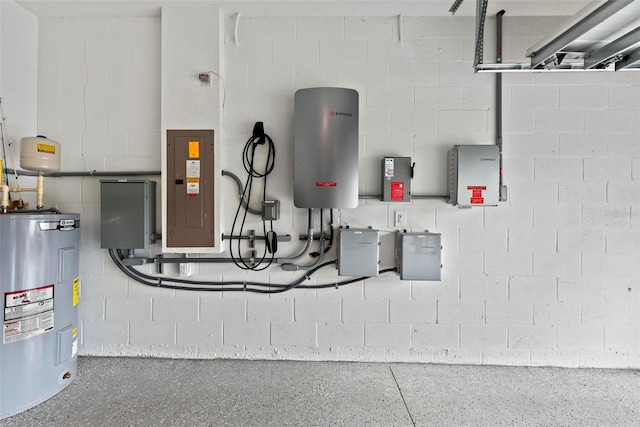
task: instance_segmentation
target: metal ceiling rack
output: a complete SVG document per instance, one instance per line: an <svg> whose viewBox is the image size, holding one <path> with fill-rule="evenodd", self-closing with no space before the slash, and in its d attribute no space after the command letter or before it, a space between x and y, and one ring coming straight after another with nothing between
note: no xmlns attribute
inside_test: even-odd
<svg viewBox="0 0 640 427"><path fill-rule="evenodd" d="M484 23L487 0L479 0L476 15L476 54L474 68L476 72L543 71L601 71L640 70L640 0L598 0L592 2L564 23L561 27L527 50L525 55L531 62L482 64L483 33L479 28L479 22Z"/></svg>

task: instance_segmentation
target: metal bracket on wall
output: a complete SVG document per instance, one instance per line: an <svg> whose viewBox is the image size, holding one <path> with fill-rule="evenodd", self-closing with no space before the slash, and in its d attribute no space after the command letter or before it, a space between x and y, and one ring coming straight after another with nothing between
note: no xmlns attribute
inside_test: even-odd
<svg viewBox="0 0 640 427"><path fill-rule="evenodd" d="M484 33L485 21L487 10L488 4L488 0L477 0L476 5L476 24L474 65L474 69L477 70L478 65L483 63L483 53Z"/></svg>

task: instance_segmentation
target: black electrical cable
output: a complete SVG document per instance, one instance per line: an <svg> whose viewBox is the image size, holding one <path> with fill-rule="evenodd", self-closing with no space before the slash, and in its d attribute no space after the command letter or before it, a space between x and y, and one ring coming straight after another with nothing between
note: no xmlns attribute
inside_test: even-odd
<svg viewBox="0 0 640 427"><path fill-rule="evenodd" d="M282 293L298 286L310 277L309 276L322 268L335 264L335 260L320 265L311 270L296 280L288 284L278 284L259 282L229 281L209 282L150 276L139 271L131 266L127 266L122 263L123 255L120 250L109 249L109 253L113 261L120 270L126 275L132 279L144 285L154 287L181 290L196 291L219 292L250 292L268 294ZM256 289L255 286L275 289ZM168 283L178 283L182 285L172 285ZM182 286L188 284L193 286Z"/></svg>
<svg viewBox="0 0 640 427"><path fill-rule="evenodd" d="M144 285L154 287L178 290L216 292L249 292L267 294L273 294L285 292L295 288L308 289L336 288L371 278L367 276L359 277L333 283L316 285L301 285L320 269L336 264L336 260L328 261L317 266L310 270L304 275L290 283L286 284L278 284L261 282L227 281L210 282L152 276L148 275L137 270L131 266L127 266L122 263L124 256L121 250L109 249L109 253L112 260L121 271L130 278ZM385 273L395 271L395 267L390 269L381 270L380 273ZM255 286L276 289L256 289ZM180 285L169 284L171 283L179 283Z"/></svg>
<svg viewBox="0 0 640 427"><path fill-rule="evenodd" d="M325 255L332 247L334 239L334 228L333 224L334 220L334 214L333 209L330 209L330 232L329 241L327 246L324 251Z"/></svg>
<svg viewBox="0 0 640 427"><path fill-rule="evenodd" d="M266 265L260 267L267 257L267 244L265 244L262 255L259 261L248 264L241 255L241 239L237 237L237 251L238 257L234 256L233 245L234 234L239 215L243 204L242 201L246 200L247 205L252 192L254 178L264 178L262 201L266 201L267 176L273 171L275 163L275 146L272 139L265 133L261 122L257 122L254 128L253 134L247 141L243 150L243 165L247 174L247 178L233 222L230 235L230 255L235 265L244 270L261 271L269 267L273 262L275 258L275 251L272 252L269 260ZM263 173L255 169L255 158L256 148L260 145L266 145L267 149L267 155ZM245 208L240 227L238 237L242 236L248 212L248 209ZM266 221L262 219L263 235L267 236ZM271 221L270 231L273 235L273 226Z"/></svg>
<svg viewBox="0 0 640 427"><path fill-rule="evenodd" d="M363 276L338 282L334 283L323 284L317 285L305 285L299 286L296 288L303 289L318 289L331 288L338 287L350 284L359 282L366 279L372 278L374 276ZM380 273L395 272L397 268L393 267L395 268L390 268L378 271Z"/></svg>

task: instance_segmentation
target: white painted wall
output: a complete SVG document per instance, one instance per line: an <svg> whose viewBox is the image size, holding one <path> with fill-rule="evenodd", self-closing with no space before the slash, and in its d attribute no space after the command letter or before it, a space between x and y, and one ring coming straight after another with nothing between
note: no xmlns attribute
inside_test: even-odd
<svg viewBox="0 0 640 427"><path fill-rule="evenodd" d="M0 97L2 101L2 109L7 122L4 131L5 144L7 151L6 166L12 168L19 168L19 162L20 138L27 136L34 136L38 133L37 122L38 74L37 66L38 62L38 18L12 1L1 1L0 6ZM28 177L19 178L18 186L31 187L35 186L35 179ZM22 193L23 199L35 207L36 201L35 193ZM9 175L9 184L15 187L16 179Z"/></svg>
<svg viewBox="0 0 640 427"><path fill-rule="evenodd" d="M220 76L224 76L223 57L223 41L222 14L220 9L212 4L205 4L194 6L183 6L167 5L162 7L161 74L161 157L162 165L166 165L167 130L206 129L214 129L214 148L213 153L215 170L220 170L220 141L224 141L222 126L223 83ZM220 188L221 174L215 174L213 183L207 188L213 188L214 196L214 236L221 236L223 231L221 227L221 203ZM217 238L212 248L183 248L182 253L220 253L224 248L221 238ZM162 234L167 236L166 221L167 211L162 209ZM201 72L209 74L210 82L204 85L198 77ZM162 206L165 207L167 198L165 182L162 181ZM162 249L172 253L181 249L169 248L164 239Z"/></svg>
<svg viewBox="0 0 640 427"><path fill-rule="evenodd" d="M401 282L390 274L335 290L299 290L272 296L237 293L191 293L147 288L122 277L99 247L99 186L96 179L61 179L55 197L59 208L82 212L82 354L329 360L356 360L584 367L640 367L640 81L638 73L594 74L505 74L505 174L511 199L500 207L461 210L437 201L417 201L405 206L409 229L442 232L444 246L442 282ZM445 152L452 144L494 142L493 76L472 74L473 18L405 18L404 44L399 43L396 17L247 17L240 20L238 45L233 42L233 10L225 21L226 100L223 112L222 168L242 175L241 151L255 121L262 121L277 145L276 169L267 194L282 201L282 218L274 224L278 233L292 233L295 243L280 244L282 256L298 252L297 234L306 233L306 212L292 207L292 139L293 93L298 87L343 86L358 89L361 101L361 191L378 191L381 155L411 156L416 163L415 194L445 192ZM160 158L160 18L45 18L40 21L39 128L65 144L64 169L158 169ZM506 58L534 43L557 19L504 18ZM355 210L341 210L341 223L393 231L392 218L396 206L368 200ZM198 265L194 278L289 281L299 275L274 268L250 275L228 266ZM232 182L222 181L227 225L235 212L236 190ZM391 239L383 237L382 268L391 265ZM312 277L310 284L336 280L331 268Z"/></svg>

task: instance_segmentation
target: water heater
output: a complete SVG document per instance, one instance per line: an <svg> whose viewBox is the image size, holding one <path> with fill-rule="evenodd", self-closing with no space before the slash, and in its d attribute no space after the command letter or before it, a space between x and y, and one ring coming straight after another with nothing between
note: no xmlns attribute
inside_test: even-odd
<svg viewBox="0 0 640 427"><path fill-rule="evenodd" d="M79 253L80 223L78 214L30 213L8 213L0 216L0 297L2 301L3 330L0 345L0 420L32 407L53 396L70 384L76 376L79 333L78 326L78 305L80 296L79 267Z"/></svg>
<svg viewBox="0 0 640 427"><path fill-rule="evenodd" d="M295 94L294 133L294 205L300 208L355 208L358 204L358 120L359 96L356 90L344 88L321 87L300 89Z"/></svg>

